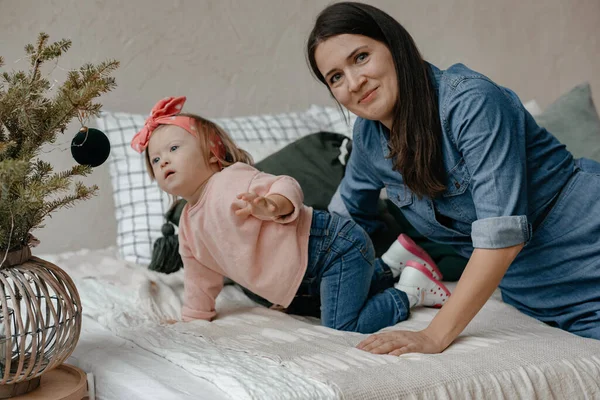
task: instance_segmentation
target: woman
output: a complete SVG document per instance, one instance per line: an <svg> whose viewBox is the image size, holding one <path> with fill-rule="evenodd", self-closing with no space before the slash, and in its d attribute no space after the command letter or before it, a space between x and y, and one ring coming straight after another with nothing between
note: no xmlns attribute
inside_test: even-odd
<svg viewBox="0 0 600 400"><path fill-rule="evenodd" d="M439 353L455 340L499 285L505 302L542 321L581 336L600 339L600 189L600 164L586 159L576 160L552 134L538 126L514 92L497 85L486 77L460 64L443 71L424 61L411 37L397 21L377 8L359 3L343 2L326 7L318 17L307 44L307 55L313 73L328 89L337 102L359 117L355 123L353 149L344 178L330 206L330 211L350 216L371 233L377 229L377 199L382 187L416 229L432 240L452 245L469 260L452 296L427 327L419 332L396 331L373 335L359 344L359 348L373 353L398 355L410 352Z"/></svg>

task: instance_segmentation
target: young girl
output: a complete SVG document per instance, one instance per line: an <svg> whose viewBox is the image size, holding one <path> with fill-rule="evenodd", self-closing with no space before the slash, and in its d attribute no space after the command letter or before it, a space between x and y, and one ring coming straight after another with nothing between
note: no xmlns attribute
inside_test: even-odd
<svg viewBox="0 0 600 400"><path fill-rule="evenodd" d="M303 193L298 183L289 176L275 176L260 172L251 166L251 157L236 146L224 131L215 124L200 117L181 113L186 97L169 97L156 103L144 127L132 140L132 147L139 152L145 152L149 173L163 191L188 201L181 215L179 230L180 252L184 265L184 303L181 314L185 321L196 319L212 320L215 316L215 300L222 288L225 276L275 304L287 308L296 296L320 296L322 324L335 329L371 333L406 319L412 306L419 305L441 307L450 294L440 281L441 275L434 262L408 238L402 235L380 259L375 259L373 246L365 231L352 221L303 205ZM393 280L399 276L399 281L394 287Z"/></svg>

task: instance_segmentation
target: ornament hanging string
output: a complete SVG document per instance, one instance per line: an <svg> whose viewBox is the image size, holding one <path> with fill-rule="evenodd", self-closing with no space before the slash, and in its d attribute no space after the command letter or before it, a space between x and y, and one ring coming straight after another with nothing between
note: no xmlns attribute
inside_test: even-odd
<svg viewBox="0 0 600 400"><path fill-rule="evenodd" d="M86 133L83 143L75 144L68 142L64 142L55 144L51 144L52 149L47 151L41 150L39 151L44 154L48 154L58 150L62 152L69 150L74 146L77 147L82 147L87 140L88 135L87 132L87 126L86 124L89 120L89 116L87 116L80 110L78 110L77 118L81 125L81 131L85 131Z"/></svg>

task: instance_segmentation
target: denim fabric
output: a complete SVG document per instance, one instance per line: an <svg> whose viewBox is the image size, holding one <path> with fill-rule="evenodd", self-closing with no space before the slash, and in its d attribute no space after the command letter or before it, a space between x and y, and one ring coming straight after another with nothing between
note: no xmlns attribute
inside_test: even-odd
<svg viewBox="0 0 600 400"><path fill-rule="evenodd" d="M554 205L536 230L529 244L521 252L506 273L500 285L504 302L512 305L524 313L549 324L581 336L600 339L600 164L592 160L580 159L577 163L579 167L559 195Z"/></svg>
<svg viewBox="0 0 600 400"><path fill-rule="evenodd" d="M526 245L509 268L500 285L504 301L525 313L549 324L582 336L600 339L600 200L600 163L586 159L574 160L572 155L550 132L538 126L513 92L495 84L486 77L458 64L443 72L431 65L431 73L438 96L439 112L442 128L443 160L447 175L447 190L437 198L418 198L405 187L401 174L393 170L388 147L389 132L380 122L358 119L355 125L353 150L342 182L329 206L330 212L351 217L369 232L377 229L377 200L381 189L385 187L389 198L400 208L408 221L421 233L432 240L451 245L463 256L470 257L474 248L502 248L522 243Z"/></svg>
<svg viewBox="0 0 600 400"><path fill-rule="evenodd" d="M376 230L377 200L380 190L385 187L390 200L400 208L407 219L421 234L437 242L453 245L462 256L469 257L474 248L501 248L529 242L536 222L573 173L574 167L573 157L553 135L538 125L513 92L494 83L486 77L458 63L443 72L431 64L431 74L438 96L439 113L442 127L443 161L447 173L446 192L434 199L417 197L405 187L401 174L393 170L388 148L389 132L380 122L358 118L354 127L354 144L344 178L329 207L330 212L351 217L369 232Z"/></svg>
<svg viewBox="0 0 600 400"><path fill-rule="evenodd" d="M323 325L334 329L364 333L372 333L406 319L409 314L409 302L405 293L392 287L394 282L388 267L381 260L376 259L372 243L366 232L353 221L314 209L309 241L309 260L307 270L297 296L305 296L320 297L321 305L321 320Z"/></svg>

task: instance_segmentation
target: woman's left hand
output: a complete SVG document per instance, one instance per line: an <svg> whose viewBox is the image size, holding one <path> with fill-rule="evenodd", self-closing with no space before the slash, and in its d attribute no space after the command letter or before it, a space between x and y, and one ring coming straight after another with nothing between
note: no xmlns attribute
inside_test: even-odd
<svg viewBox="0 0 600 400"><path fill-rule="evenodd" d="M424 331L391 331L372 335L357 345L357 348L375 354L387 354L397 356L408 353L441 353L444 349L441 345Z"/></svg>

